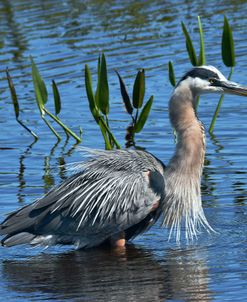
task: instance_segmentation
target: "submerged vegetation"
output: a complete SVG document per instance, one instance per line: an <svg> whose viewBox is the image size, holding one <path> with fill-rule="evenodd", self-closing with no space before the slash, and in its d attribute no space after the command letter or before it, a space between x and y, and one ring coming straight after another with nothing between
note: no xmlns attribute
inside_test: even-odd
<svg viewBox="0 0 247 302"><path fill-rule="evenodd" d="M97 79L96 88L94 92L91 73L88 64L85 65L85 86L89 107L93 117L100 128L105 144L105 149L121 148L120 144L116 139L111 129L109 121L110 107L110 97L108 80L107 65L104 53L98 57L97 68ZM127 113L130 117L130 121L126 128L127 133L125 137L126 143L126 147L135 146L135 134L141 132L148 118L153 103L154 95L150 96L144 106L145 88L145 70L142 69L138 71L133 84L132 96L130 97L123 79L118 71L116 72L119 82L122 99ZM49 121L52 120L62 128L67 138L71 136L75 139L77 144L81 142L82 131L80 127L80 135L76 134L60 120L59 115L61 111L61 99L58 87L54 80L51 82L54 102L54 114L49 111L46 107L48 96L47 88L32 57L30 57L31 62L33 86L37 105L39 109L41 118L60 142L61 136L54 128ZM199 41L200 48L198 57L186 25L182 22L182 30L185 36L186 46L190 61L193 66L206 65L206 58L204 40L204 33L200 17L198 15ZM223 63L230 68L228 79L230 79L234 70L235 62L234 44L233 40L232 31L226 16L225 15L224 21L221 46ZM18 123L23 127L37 140L38 136L21 121L19 115L20 109L16 90L12 78L7 68L6 71L7 78L12 100L14 107L15 117ZM213 133L215 123L223 101L224 94L220 98L211 121L209 132ZM173 63L169 60L168 67L169 79L172 86L176 86L176 80Z"/></svg>

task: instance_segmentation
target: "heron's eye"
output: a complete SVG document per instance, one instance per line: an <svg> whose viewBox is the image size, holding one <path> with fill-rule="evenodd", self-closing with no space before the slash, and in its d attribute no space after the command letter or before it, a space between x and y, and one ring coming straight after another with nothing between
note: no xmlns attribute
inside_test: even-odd
<svg viewBox="0 0 247 302"><path fill-rule="evenodd" d="M214 85L216 81L214 80L216 79L211 78L209 78L209 83L213 85L213 83Z"/></svg>

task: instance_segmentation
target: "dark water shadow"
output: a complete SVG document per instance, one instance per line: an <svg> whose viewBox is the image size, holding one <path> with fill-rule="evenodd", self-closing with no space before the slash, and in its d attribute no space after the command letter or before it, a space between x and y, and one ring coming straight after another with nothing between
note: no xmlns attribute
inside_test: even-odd
<svg viewBox="0 0 247 302"><path fill-rule="evenodd" d="M12 2L8 0L3 0L1 1L2 7L2 9L6 18L5 19L6 26L8 30L8 35L4 32L5 36L6 35L5 39L9 40L11 44L9 51L10 54L11 53L13 61L17 61L22 57L28 46L27 40L25 36L22 31L22 29L20 25L16 20L15 15L15 8ZM3 34L2 31L1 34Z"/></svg>
<svg viewBox="0 0 247 302"><path fill-rule="evenodd" d="M168 250L165 259L158 259L150 251L132 246L128 246L125 252L120 252L109 250L103 250L74 251L63 254L41 254L27 260L5 260L2 264L2 277L7 285L7 289L16 292L21 298L32 295L33 299L38 296L46 297L46 299L66 299L70 300L74 299L82 301L163 301L167 299L183 299L190 301L211 301L211 293L208 288L208 271L206 265L206 261L200 256L202 252L195 250Z"/></svg>
<svg viewBox="0 0 247 302"><path fill-rule="evenodd" d="M17 197L19 202L22 203L24 200L24 196L23 191L26 186L25 173L25 166L24 162L26 158L30 155L32 148L35 143L37 143L37 140L34 140L31 144L27 146L26 150L19 156L19 162L18 181L19 183Z"/></svg>
<svg viewBox="0 0 247 302"><path fill-rule="evenodd" d="M66 148L68 144L69 140L67 138L64 144L60 148L60 155L56 158L55 155L55 153L59 146L60 142L56 142L50 150L49 155L44 155L44 159L42 179L44 183L44 193L48 192L55 184L55 178L57 174L62 182L66 177L66 168L65 170L66 165L65 158L71 156L76 148L77 144L74 144L67 152ZM28 185L28 178L25 174L26 170L25 160L32 160L32 147L39 142L35 140L32 144L28 145L24 151L20 154L19 159L18 182L18 190L17 197L19 202L25 202L25 189ZM51 162L55 157L58 163L58 171L54 170L51 166Z"/></svg>

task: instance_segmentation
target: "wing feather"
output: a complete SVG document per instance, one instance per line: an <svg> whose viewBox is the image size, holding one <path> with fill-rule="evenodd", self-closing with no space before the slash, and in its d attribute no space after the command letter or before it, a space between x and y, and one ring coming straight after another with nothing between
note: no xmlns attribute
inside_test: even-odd
<svg viewBox="0 0 247 302"><path fill-rule="evenodd" d="M95 245L103 241L110 236L118 232L132 227L138 223L138 228L132 228L130 234L137 233L137 229L143 230L145 226L140 224L142 220L145 220L145 225L148 225L147 217L152 209L153 204L158 201L164 199L164 179L163 175L164 167L157 159L147 152L139 151L116 150L114 151L100 151L94 152L94 157L81 164L77 173L68 179L58 187L52 189L49 193L39 200L32 204L14 213L5 220L2 225L0 230L2 234L6 234L12 236L22 232L28 232L32 234L47 235L53 235L58 237L57 241L62 241L61 237L66 236L67 241L69 236L76 238L88 238L83 241L89 246ZM18 219L18 215L23 213L21 223Z"/></svg>

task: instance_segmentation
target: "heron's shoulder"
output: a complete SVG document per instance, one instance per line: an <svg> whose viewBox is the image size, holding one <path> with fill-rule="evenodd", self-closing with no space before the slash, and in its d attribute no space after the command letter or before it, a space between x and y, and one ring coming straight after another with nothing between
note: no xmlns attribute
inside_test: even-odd
<svg viewBox="0 0 247 302"><path fill-rule="evenodd" d="M125 149L117 150L92 150L87 150L89 157L83 162L79 166L80 170L91 169L97 170L102 169L106 169L108 172L113 171L133 171L137 172L146 171L158 171L163 174L165 167L163 163L156 157L152 154L146 151L142 150Z"/></svg>

